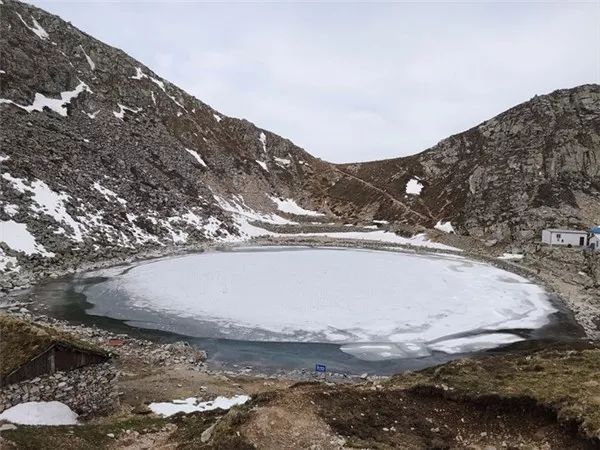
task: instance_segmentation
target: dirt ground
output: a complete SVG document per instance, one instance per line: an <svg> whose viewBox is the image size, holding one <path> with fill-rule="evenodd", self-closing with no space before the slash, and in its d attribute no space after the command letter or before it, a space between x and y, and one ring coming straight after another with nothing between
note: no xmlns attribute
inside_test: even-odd
<svg viewBox="0 0 600 450"><path fill-rule="evenodd" d="M130 410L153 401L168 401L192 397L207 399L212 399L218 396L230 396L238 394L254 395L268 391L287 388L292 385L294 381L278 378L269 379L249 376L242 376L230 377L223 374L215 374L183 368L151 367L141 362L130 359L116 362L121 372L119 379L119 387L121 404L124 410Z"/></svg>

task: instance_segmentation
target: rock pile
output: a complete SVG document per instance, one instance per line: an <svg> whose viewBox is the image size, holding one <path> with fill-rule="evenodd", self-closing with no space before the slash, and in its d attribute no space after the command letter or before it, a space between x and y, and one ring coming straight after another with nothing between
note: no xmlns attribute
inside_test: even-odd
<svg viewBox="0 0 600 450"><path fill-rule="evenodd" d="M135 338L125 334L117 334L95 327L90 327L82 325L75 325L43 315L30 312L23 304L4 304L4 311L16 317L43 325L49 326L60 331L70 334L84 341L90 342L114 355L117 359L122 358L135 359L151 366L162 367L162 366L191 368L197 370L202 369L207 356L205 351L190 346L187 342L181 341L170 343L158 343L143 339Z"/></svg>
<svg viewBox="0 0 600 450"><path fill-rule="evenodd" d="M0 390L0 412L19 403L34 401L48 401L57 400L67 405L74 411L84 418L88 416L112 413L119 405L119 400L117 388L117 369L110 363L104 363L90 366L67 372L58 372L52 375L40 377L9 385Z"/></svg>

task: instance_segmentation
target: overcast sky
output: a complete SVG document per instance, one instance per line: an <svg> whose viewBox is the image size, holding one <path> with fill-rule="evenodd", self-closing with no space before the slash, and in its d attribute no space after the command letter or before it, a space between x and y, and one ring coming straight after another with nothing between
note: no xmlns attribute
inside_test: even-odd
<svg viewBox="0 0 600 450"><path fill-rule="evenodd" d="M442 3L254 3L39 1L32 3L60 16L91 35L130 54L161 75L226 115L243 118L288 138L320 158L335 162L370 160L418 153L448 136L464 130L538 94L582 84L600 82L600 2L520 3L464 2Z"/></svg>

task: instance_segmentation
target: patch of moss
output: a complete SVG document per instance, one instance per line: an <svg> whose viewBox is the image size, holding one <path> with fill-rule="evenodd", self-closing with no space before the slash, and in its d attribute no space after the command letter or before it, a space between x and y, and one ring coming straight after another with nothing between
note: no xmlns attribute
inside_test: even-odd
<svg viewBox="0 0 600 450"><path fill-rule="evenodd" d="M577 423L583 436L600 440L600 346L586 343L572 345L559 344L543 350L513 355L506 355L460 360L412 374L396 376L388 383L397 388L424 387L434 387L443 391L450 397L469 400L490 396L509 398L531 398L539 404L555 411L559 420L563 423Z"/></svg>
<svg viewBox="0 0 600 450"><path fill-rule="evenodd" d="M0 377L5 376L46 350L54 344L61 343L78 349L108 356L107 352L94 345L52 328L21 320L5 315L0 315Z"/></svg>
<svg viewBox="0 0 600 450"><path fill-rule="evenodd" d="M85 424L77 426L19 426L14 430L6 431L2 433L3 438L12 443L17 449L32 450L54 450L58 449L75 450L109 449L113 448L115 439L107 435L112 434L117 437L127 430L136 431L142 434L159 430L169 422L165 419L152 417L138 417L104 424Z"/></svg>
<svg viewBox="0 0 600 450"><path fill-rule="evenodd" d="M437 441L448 441L451 437L443 430L437 434L430 432L431 425L423 422L422 411L407 410L406 395L400 390L365 390L352 386L348 387L344 386L325 389L314 386L310 391L318 413L335 432L344 438L348 447L381 449L404 448L437 448Z"/></svg>
<svg viewBox="0 0 600 450"><path fill-rule="evenodd" d="M249 418L252 404L246 404L233 408L217 423L213 432L212 444L212 448L225 450L226 449L250 450L256 448L249 442L248 442L240 430Z"/></svg>

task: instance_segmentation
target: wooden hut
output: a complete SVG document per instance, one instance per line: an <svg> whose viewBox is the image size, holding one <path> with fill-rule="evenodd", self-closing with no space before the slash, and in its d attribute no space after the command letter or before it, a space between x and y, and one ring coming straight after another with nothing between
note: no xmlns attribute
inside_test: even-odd
<svg viewBox="0 0 600 450"><path fill-rule="evenodd" d="M40 376L52 374L58 371L67 371L94 364L105 362L110 359L110 355L103 350L91 344L78 340L72 336L47 327L17 319L4 315L0 315L0 387Z"/></svg>

